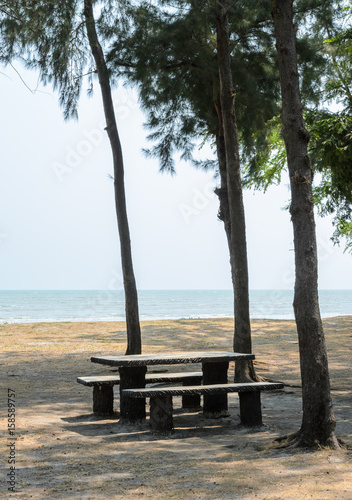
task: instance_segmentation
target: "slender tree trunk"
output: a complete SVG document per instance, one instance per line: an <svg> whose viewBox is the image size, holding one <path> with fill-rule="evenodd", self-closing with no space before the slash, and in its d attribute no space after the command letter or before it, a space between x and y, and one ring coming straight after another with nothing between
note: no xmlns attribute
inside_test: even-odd
<svg viewBox="0 0 352 500"><path fill-rule="evenodd" d="M230 250L231 242L231 228L228 196L227 183L226 155L225 150L225 143L223 135L218 134L216 138L217 157L218 157L220 180L220 187L215 190L215 194L219 197L219 207L218 218L223 222L229 248ZM231 262L231 251L230 253L230 264ZM231 272L233 267L231 263Z"/></svg>
<svg viewBox="0 0 352 500"><path fill-rule="evenodd" d="M223 199L227 188L229 222L225 223L225 229L229 239L230 256L234 294L235 329L234 338L234 352L252 352L249 306L248 270L246 240L245 218L242 192L238 133L235 113L229 41L228 0L215 0L215 7L217 38L217 49L220 84L221 122L223 129L223 138L219 135L217 144L221 171L222 191ZM235 381L245 381L257 379L251 362L236 362ZM225 150L226 164L226 178L223 174L223 149ZM227 207L223 204L223 215L226 215Z"/></svg>
<svg viewBox="0 0 352 500"><path fill-rule="evenodd" d="M127 349L126 354L141 354L141 335L139 319L137 291L133 268L131 246L129 228L126 205L124 181L124 169L122 152L113 105L109 74L102 48L97 35L92 4L92 0L84 0L84 14L86 22L87 33L91 49L95 62L100 84L107 126L106 128L110 142L113 155L114 175L115 201L121 252L121 256L125 296L125 301L127 332Z"/></svg>
<svg viewBox="0 0 352 500"><path fill-rule="evenodd" d="M298 333L302 384L303 418L300 430L289 439L291 446L304 446L308 447L323 446L340 447L335 434L335 420L332 407L326 347L319 307L317 276L317 253L314 214L313 210L312 181L313 176L307 151L309 135L304 125L299 85L296 50L296 41L292 10L293 0L272 0L273 16L275 27L282 96L282 112L283 134L286 148L291 187L292 198L290 211L293 224L296 274L294 300L294 310Z"/></svg>

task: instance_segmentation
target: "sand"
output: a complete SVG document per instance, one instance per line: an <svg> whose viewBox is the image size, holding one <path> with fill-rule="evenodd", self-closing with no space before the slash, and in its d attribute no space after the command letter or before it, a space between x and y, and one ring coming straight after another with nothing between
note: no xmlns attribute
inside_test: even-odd
<svg viewBox="0 0 352 500"><path fill-rule="evenodd" d="M169 499L293 499L312 498L321 499L352 499L352 452L348 450L334 451L323 449L314 452L278 450L270 447L275 438L298 430L301 422L301 395L297 338L294 321L253 320L253 351L256 355L256 369L260 375L286 383L284 392L262 394L263 428L247 430L239 425L238 397L234 393L229 396L230 418L205 419L200 412L186 413L181 410L179 398L175 398L175 433L167 439L150 435L148 422L137 427L119 424L118 413L114 419L96 418L92 413L92 389L76 383L76 377L99 373L111 373L112 368L91 364L90 355L125 353L125 324L112 322L86 323L52 323L1 325L2 434L1 447L3 471L1 489L4 498L23 499ZM144 353L184 350L232 350L232 320L211 319L203 320L152 321L142 323ZM325 319L324 324L328 350L334 408L337 421L337 436L352 446L352 317ZM8 434L7 398L9 389L15 392L15 435ZM15 492L8 491L10 478L15 479ZM15 471L10 469L9 458L15 460ZM189 364L190 371L200 368ZM118 412L117 389L115 405Z"/></svg>

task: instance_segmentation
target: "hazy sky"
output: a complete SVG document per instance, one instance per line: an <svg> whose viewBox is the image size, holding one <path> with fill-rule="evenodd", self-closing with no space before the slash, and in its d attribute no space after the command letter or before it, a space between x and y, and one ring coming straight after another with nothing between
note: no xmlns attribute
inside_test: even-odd
<svg viewBox="0 0 352 500"><path fill-rule="evenodd" d="M114 201L111 153L106 135L98 85L91 100L82 95L79 111L79 121L65 123L55 95L49 87L32 94L11 68L0 74L1 101L0 266L0 289L122 289L121 270ZM138 289L231 289L229 260L225 233L221 222L217 220L218 202L212 191L216 185L211 173L200 172L185 164L179 164L176 177L158 173L158 163L143 156L141 148L147 146L142 114L134 94L121 88L114 93L120 135L124 153L127 199L136 279ZM286 181L281 187L272 187L265 195L246 191L245 196L250 282L251 289L292 289L294 277L292 230L289 213L283 210L290 196ZM333 231L328 219L317 219L319 256L319 287L323 289L351 289L352 256L343 252L343 248L334 247L329 239ZM21 75L33 90L36 86L35 75L21 71Z"/></svg>

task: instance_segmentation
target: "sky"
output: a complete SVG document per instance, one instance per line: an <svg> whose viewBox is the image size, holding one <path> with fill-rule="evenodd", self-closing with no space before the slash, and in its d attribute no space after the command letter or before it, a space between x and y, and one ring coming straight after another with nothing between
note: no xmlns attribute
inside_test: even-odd
<svg viewBox="0 0 352 500"><path fill-rule="evenodd" d="M114 199L111 152L104 127L103 111L97 83L93 99L82 94L79 109L79 121L64 122L57 95L48 86L31 93L37 86L36 75L17 67L22 78L10 67L0 74L1 103L0 222L0 290L63 289L123 289ZM157 160L146 159L141 150L148 145L147 132L143 127L144 117L134 92L121 87L114 91L114 101L124 156L126 192L136 281L139 289L231 289L229 258L223 223L217 219L218 201L213 191L217 184L212 173L201 172L184 163L177 164L177 175L160 174ZM281 185L272 187L265 193L250 191L244 192L250 284L250 289L292 289L294 284L294 260L292 227L288 211L284 209L290 198L287 178ZM333 229L329 219L316 218L319 261L319 289L351 289L352 256L330 242ZM212 154L209 148L201 153L206 156Z"/></svg>

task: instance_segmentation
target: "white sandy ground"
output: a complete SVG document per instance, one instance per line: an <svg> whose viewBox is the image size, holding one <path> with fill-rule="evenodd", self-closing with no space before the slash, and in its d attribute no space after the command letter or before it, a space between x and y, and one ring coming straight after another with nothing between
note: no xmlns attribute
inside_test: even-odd
<svg viewBox="0 0 352 500"><path fill-rule="evenodd" d="M301 422L301 397L297 339L294 322L255 320L253 324L253 351L257 356L256 369L262 375L287 384L283 392L262 394L264 428L247 430L239 425L238 397L234 394L229 395L230 418L206 419L199 413L185 413L180 407L179 398L175 398L175 434L167 439L150 435L148 422L138 427L121 425L117 417L109 420L95 417L92 413L92 389L76 384L75 377L97 373L111 373L112 368L91 364L90 355L123 353L125 348L124 323L66 323L7 325L0 326L2 345L0 353L2 389L1 441L2 471L0 495L7 499L157 499L284 499L352 499L352 451L321 449L315 452L279 450L269 447L276 437L298 430ZM215 319L148 322L142 324L144 353L174 350L232 350L232 321ZM326 319L324 323L329 355L333 399L339 437L352 446L352 317ZM16 493L7 490L9 440L6 409L8 387L16 392ZM116 389L116 410L118 410L118 393ZM189 364L189 370L200 368Z"/></svg>

